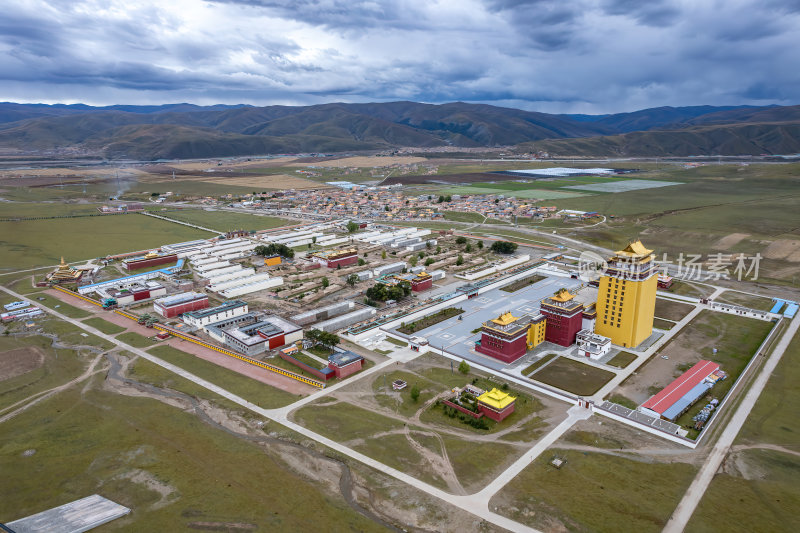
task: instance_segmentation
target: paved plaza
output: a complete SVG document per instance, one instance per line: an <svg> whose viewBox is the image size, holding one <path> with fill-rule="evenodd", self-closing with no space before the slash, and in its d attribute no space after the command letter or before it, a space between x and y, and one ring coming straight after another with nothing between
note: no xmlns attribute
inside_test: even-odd
<svg viewBox="0 0 800 533"><path fill-rule="evenodd" d="M581 285L580 280L562 277L552 276L512 293L494 289L473 298L460 302L453 306L462 308L465 312L458 317L454 317L413 334L428 339L430 347L435 350L442 350L499 371L509 366L495 359L474 352L474 343L481 337L479 332L471 333L486 321L497 317L508 310L517 317L538 312L541 300L564 287L573 291Z"/></svg>

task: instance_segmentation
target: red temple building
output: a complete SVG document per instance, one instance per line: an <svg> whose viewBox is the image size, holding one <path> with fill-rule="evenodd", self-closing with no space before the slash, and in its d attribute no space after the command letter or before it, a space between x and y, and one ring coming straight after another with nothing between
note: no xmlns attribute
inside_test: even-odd
<svg viewBox="0 0 800 533"><path fill-rule="evenodd" d="M546 318L545 340L552 343L567 347L575 344L577 334L582 328L584 304L574 301L575 296L565 289L561 289L554 296L546 298L541 302L540 311Z"/></svg>
<svg viewBox="0 0 800 533"><path fill-rule="evenodd" d="M508 311L499 317L485 322L482 327L482 335L480 341L476 342L475 350L489 356L507 363L513 362L527 353L527 338L531 321L529 317L516 318Z"/></svg>

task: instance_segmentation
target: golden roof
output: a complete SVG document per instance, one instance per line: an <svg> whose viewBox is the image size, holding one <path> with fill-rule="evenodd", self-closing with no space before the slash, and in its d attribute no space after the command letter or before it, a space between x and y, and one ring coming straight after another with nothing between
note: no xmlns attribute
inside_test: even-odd
<svg viewBox="0 0 800 533"><path fill-rule="evenodd" d="M495 388L490 391L486 392L477 397L477 401L487 405L496 409L502 410L514 402L516 398Z"/></svg>
<svg viewBox="0 0 800 533"><path fill-rule="evenodd" d="M503 326L508 325L519 319L518 317L514 317L510 311L500 315L498 318L490 320L494 323Z"/></svg>
<svg viewBox="0 0 800 533"><path fill-rule="evenodd" d="M564 303L569 301L576 297L572 294L566 289L560 289L555 295L550 298L555 301Z"/></svg>
<svg viewBox="0 0 800 533"><path fill-rule="evenodd" d="M628 246L624 249L616 252L616 256L635 258L640 258L648 256L652 254L654 250L646 249L639 239L628 244Z"/></svg>

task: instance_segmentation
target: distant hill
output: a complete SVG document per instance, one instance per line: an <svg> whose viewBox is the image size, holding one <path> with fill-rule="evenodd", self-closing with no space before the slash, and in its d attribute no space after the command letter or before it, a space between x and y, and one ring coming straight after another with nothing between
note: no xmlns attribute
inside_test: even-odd
<svg viewBox="0 0 800 533"><path fill-rule="evenodd" d="M786 107L663 107L610 115L555 115L494 106L459 102L437 105L402 101L385 103L350 104L336 103L308 106L198 106L190 104L171 104L156 106L103 106L0 103L0 147L41 154L79 153L117 159L195 158L278 153L360 151L404 147L490 147L519 145L519 150L535 149L577 155L705 155L712 153L785 153L796 151L795 123L800 124L800 106Z"/></svg>
<svg viewBox="0 0 800 533"><path fill-rule="evenodd" d="M746 123L689 127L673 130L634 132L619 135L574 139L551 139L517 145L519 151L546 151L552 157L669 157L731 155L793 154L800 153L800 121L783 123Z"/></svg>

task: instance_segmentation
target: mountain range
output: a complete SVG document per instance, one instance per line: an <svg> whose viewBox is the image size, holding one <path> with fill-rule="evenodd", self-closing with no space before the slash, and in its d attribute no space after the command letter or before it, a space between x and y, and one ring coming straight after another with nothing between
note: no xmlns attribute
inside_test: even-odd
<svg viewBox="0 0 800 533"><path fill-rule="evenodd" d="M628 113L601 115L557 115L487 105L456 102L437 105L403 101L384 103L348 104L336 103L307 106L197 106L189 103L154 106L117 105L106 106L0 103L0 154L85 155L115 159L153 159L195 158L284 153L348 152L381 150L400 147L513 147L518 151L546 151L552 156L667 156L787 154L800 152L800 106L725 106L659 107Z"/></svg>

